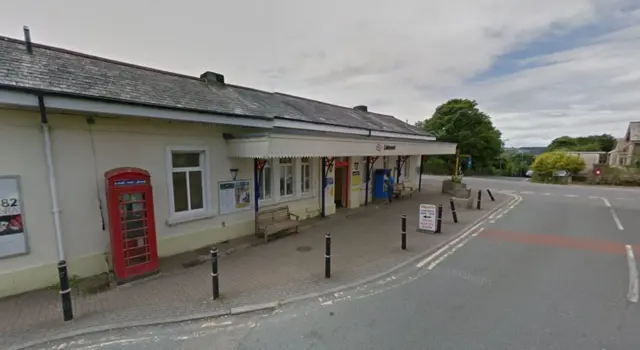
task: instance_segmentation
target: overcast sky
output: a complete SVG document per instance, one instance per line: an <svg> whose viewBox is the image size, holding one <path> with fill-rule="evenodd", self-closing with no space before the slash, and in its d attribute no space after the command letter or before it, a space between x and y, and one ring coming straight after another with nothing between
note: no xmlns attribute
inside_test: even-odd
<svg viewBox="0 0 640 350"><path fill-rule="evenodd" d="M272 91L279 91L348 106L365 104L373 111L391 114L402 120L417 121L431 115L438 104L455 97L476 99L482 109L489 113L511 146L543 146L557 136L608 133L622 137L630 120L640 120L640 0L398 0L394 2L378 0L258 0L104 1L72 0L43 1L29 0L1 0L0 35L22 38L22 25L30 25L34 41L124 61L197 76L207 70L224 74L227 82Z"/></svg>

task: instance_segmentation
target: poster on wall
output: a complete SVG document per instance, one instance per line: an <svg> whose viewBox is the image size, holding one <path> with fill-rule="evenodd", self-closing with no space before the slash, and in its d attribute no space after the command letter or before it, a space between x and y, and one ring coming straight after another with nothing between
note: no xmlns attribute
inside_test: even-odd
<svg viewBox="0 0 640 350"><path fill-rule="evenodd" d="M20 186L20 176L0 176L0 258L28 253L28 248L23 218L22 201Z"/></svg>
<svg viewBox="0 0 640 350"><path fill-rule="evenodd" d="M360 186L361 184L361 180L360 171L353 171L352 174L352 186Z"/></svg>
<svg viewBox="0 0 640 350"><path fill-rule="evenodd" d="M227 214L251 209L251 191L250 180L237 180L231 181L219 182L219 191L218 195L219 199L220 214Z"/></svg>

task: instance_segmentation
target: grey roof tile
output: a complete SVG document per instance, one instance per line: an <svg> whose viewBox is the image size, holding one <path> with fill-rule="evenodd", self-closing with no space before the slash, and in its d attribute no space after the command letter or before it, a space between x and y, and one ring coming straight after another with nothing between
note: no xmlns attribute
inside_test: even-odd
<svg viewBox="0 0 640 350"><path fill-rule="evenodd" d="M259 103L241 98L232 86L214 84L210 85L198 78L137 66L41 45L34 44L32 55L28 53L23 42L8 38L0 37L0 85L14 86L24 88L71 94L172 108L186 109L206 112L265 117L264 108Z"/></svg>
<svg viewBox="0 0 640 350"><path fill-rule="evenodd" d="M306 121L351 127L363 128L372 130L414 134L428 136L432 135L416 127L410 125L392 116L377 113L360 111L355 109L336 105L281 93L276 93L276 96L283 102L293 107L297 110L301 112L299 116L292 116L289 118Z"/></svg>
<svg viewBox="0 0 640 350"><path fill-rule="evenodd" d="M269 118L278 117L311 122L383 131L431 136L427 133L392 116L359 110L281 93L272 93L230 84L207 83L202 79L111 60L38 44L33 44L33 54L28 53L23 41L0 36L0 86L8 86L155 106L243 116Z"/></svg>

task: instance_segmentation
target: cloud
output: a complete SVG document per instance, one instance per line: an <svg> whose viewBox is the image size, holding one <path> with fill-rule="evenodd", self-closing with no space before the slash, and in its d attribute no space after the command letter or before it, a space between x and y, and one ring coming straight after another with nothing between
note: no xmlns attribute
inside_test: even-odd
<svg viewBox="0 0 640 350"><path fill-rule="evenodd" d="M627 118L633 119L640 74L631 62L639 62L640 27L629 26L616 33L602 33L587 44L566 51L521 58L513 73L496 77L489 75L477 81L472 80L500 64L501 57L530 47L537 39L567 33L596 23L637 23L640 13L632 0L461 0L439 1L402 0L394 2L375 0L330 0L313 2L293 0L202 1L186 0L178 2L163 0L92 2L77 0L46 2L31 0L7 0L0 17L0 33L20 38L22 25L31 25L33 40L89 53L194 75L210 70L225 74L227 82L294 94L349 106L365 104L372 110L415 121L430 115L437 105L452 97L474 97L494 118L496 123L513 144L544 143L558 134L603 132L622 133Z"/></svg>
<svg viewBox="0 0 640 350"><path fill-rule="evenodd" d="M637 64L640 60L640 36L632 37L631 33L640 33L640 25L635 25L596 39L592 43L575 49L545 55L527 60L542 65L531 69L525 69L507 76L490 79L468 88L468 93L477 95L494 118L494 122L514 145L543 144L556 137L564 135L575 136L590 134L610 133L617 137L623 136L629 121L640 120L640 68Z"/></svg>

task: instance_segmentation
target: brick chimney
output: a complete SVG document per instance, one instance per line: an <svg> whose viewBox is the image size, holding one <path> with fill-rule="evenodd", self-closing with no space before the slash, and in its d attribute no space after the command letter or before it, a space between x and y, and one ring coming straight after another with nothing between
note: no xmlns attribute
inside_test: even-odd
<svg viewBox="0 0 640 350"><path fill-rule="evenodd" d="M209 71L204 72L206 73L201 74L200 78L207 82L209 84L220 84L224 85L225 84L224 75L217 73Z"/></svg>

